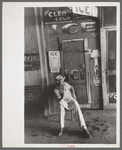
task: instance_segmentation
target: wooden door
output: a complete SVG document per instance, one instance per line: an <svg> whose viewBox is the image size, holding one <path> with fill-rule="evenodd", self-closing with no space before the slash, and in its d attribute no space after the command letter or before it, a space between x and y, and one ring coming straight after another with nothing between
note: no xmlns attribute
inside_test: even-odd
<svg viewBox="0 0 122 150"><path fill-rule="evenodd" d="M63 59L63 73L66 78L66 81L71 85L74 87L78 102L80 103L78 104L88 104L87 92L86 83L86 74L85 57L84 44L84 40L82 39L69 39L67 40L62 40Z"/></svg>
<svg viewBox="0 0 122 150"><path fill-rule="evenodd" d="M107 82L109 97L109 103L116 103L116 30L109 30L107 33L108 43L107 48L108 52L107 50L108 58L108 84Z"/></svg>

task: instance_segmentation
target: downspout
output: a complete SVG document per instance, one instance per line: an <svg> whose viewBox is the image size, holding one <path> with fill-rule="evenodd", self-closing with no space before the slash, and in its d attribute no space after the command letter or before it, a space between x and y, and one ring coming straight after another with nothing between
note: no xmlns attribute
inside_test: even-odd
<svg viewBox="0 0 122 150"><path fill-rule="evenodd" d="M48 116L52 115L51 114L50 98L49 95L49 82L48 71L47 58L46 45L46 41L44 31L44 16L43 18L44 14L44 10L41 6L40 11L41 25L42 40L41 40L43 44L44 48L43 51L44 49L43 54L44 58L43 56L44 62L44 72L45 76L44 81L45 81L46 89L45 90L47 91L44 91L47 98L48 111L47 109L48 112L47 115Z"/></svg>
<svg viewBox="0 0 122 150"><path fill-rule="evenodd" d="M48 101L48 97L46 100L45 94L45 90L48 89L47 85L49 84L48 77L47 69L46 56L45 52L46 48L44 37L43 20L43 8L34 8L35 15L36 29L37 33L38 45L39 50L40 60L41 77L43 97L44 108L44 112L45 116L48 116L49 114L49 105L48 107L49 102L46 101Z"/></svg>
<svg viewBox="0 0 122 150"><path fill-rule="evenodd" d="M106 45L105 34L103 26L103 13L102 9L104 9L102 7L98 7L98 17L100 25L100 46L101 60L101 77L102 91L102 110L106 110L106 104L107 106L106 101L106 95L104 95L104 91L107 91L104 80L104 75L105 77L104 73L103 66L103 61L105 61L105 58L104 58L106 54L105 55L106 51L105 48L106 50ZM103 55L103 51L105 50L105 52Z"/></svg>

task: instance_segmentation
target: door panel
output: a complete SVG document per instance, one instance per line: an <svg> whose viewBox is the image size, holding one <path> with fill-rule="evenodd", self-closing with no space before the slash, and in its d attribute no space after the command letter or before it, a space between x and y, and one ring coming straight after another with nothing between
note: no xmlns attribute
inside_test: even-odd
<svg viewBox="0 0 122 150"><path fill-rule="evenodd" d="M117 101L116 92L116 28L114 27L110 27L112 28L101 29L101 59L102 75L102 79L103 101L103 105L104 109L116 109L116 99Z"/></svg>
<svg viewBox="0 0 122 150"><path fill-rule="evenodd" d="M116 99L112 98L115 96L116 90L116 31L114 30L110 30L112 31L108 31L107 34L108 38L107 36L108 40L108 46L106 47L108 47L107 51L108 49L107 53L108 51L108 82L107 87L108 85L109 100L110 103L116 103Z"/></svg>
<svg viewBox="0 0 122 150"><path fill-rule="evenodd" d="M77 39L75 40L68 40L62 41L62 45L64 66L64 74L66 77L66 81L71 85L74 87L78 102L80 103L78 104L86 104L88 103L86 87L86 75L85 62L84 47L84 43L83 39Z"/></svg>

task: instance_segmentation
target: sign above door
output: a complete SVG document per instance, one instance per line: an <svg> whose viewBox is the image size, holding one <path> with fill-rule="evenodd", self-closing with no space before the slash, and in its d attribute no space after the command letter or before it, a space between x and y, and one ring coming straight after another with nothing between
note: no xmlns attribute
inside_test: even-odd
<svg viewBox="0 0 122 150"><path fill-rule="evenodd" d="M72 7L73 13L83 15L95 17L98 17L98 11L97 7L93 6L81 6L79 7Z"/></svg>
<svg viewBox="0 0 122 150"><path fill-rule="evenodd" d="M44 10L44 21L45 23L49 23L58 22L56 23L65 22L72 22L73 18L73 13L75 14L88 16L97 17L98 17L98 11L97 7L93 6L81 6L79 7L45 7Z"/></svg>
<svg viewBox="0 0 122 150"><path fill-rule="evenodd" d="M44 11L44 21L48 23L51 22L63 22L72 21L72 18L73 14L71 9L67 7L68 8L62 7L54 7L50 8L46 8Z"/></svg>

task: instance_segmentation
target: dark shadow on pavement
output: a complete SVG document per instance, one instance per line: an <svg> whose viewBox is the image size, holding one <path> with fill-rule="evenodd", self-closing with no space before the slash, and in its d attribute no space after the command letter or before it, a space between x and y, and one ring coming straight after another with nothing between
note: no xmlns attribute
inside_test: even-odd
<svg viewBox="0 0 122 150"><path fill-rule="evenodd" d="M52 128L54 129L50 128L50 130L48 127L48 131L51 135L55 136L58 136L60 129L58 129L56 128L57 129Z"/></svg>
<svg viewBox="0 0 122 150"><path fill-rule="evenodd" d="M72 131L70 130L67 132L69 136L77 136L81 138L88 138L86 133L83 131Z"/></svg>

